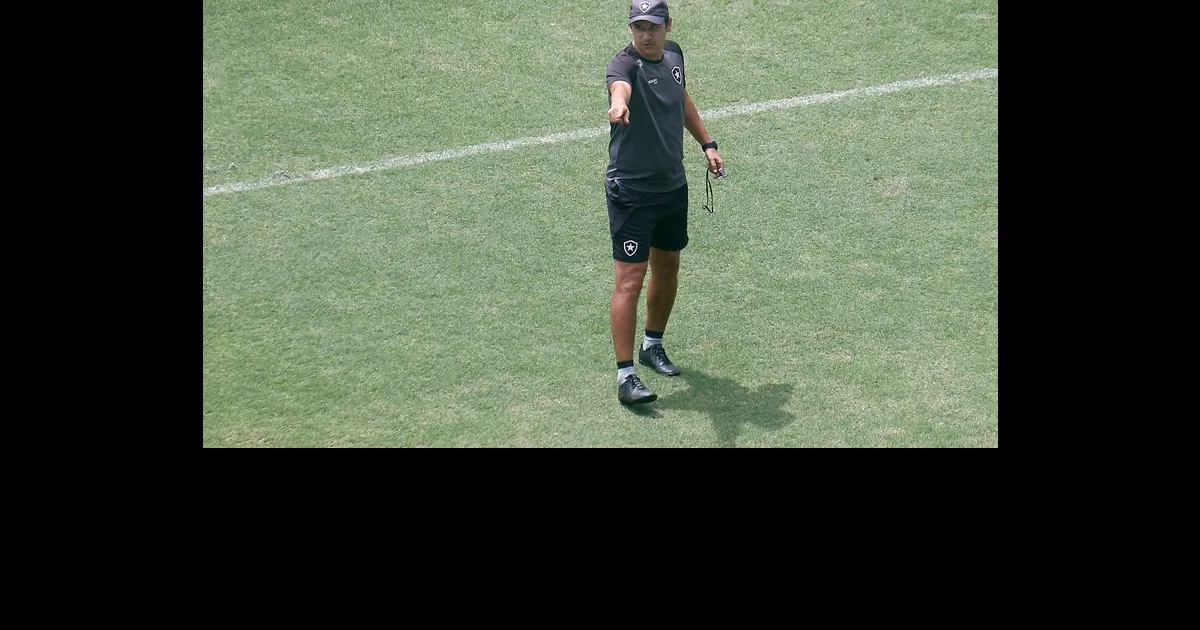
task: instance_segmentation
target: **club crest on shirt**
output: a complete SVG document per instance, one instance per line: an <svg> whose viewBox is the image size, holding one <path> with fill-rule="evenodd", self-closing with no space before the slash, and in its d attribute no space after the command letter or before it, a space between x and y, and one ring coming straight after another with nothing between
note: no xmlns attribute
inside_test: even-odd
<svg viewBox="0 0 1200 630"><path fill-rule="evenodd" d="M682 84L682 72L680 66L674 66L671 70L671 76L675 79L677 83Z"/></svg>
<svg viewBox="0 0 1200 630"><path fill-rule="evenodd" d="M624 250L627 256L632 256L636 253L638 246L637 242L632 240L626 240L623 244Z"/></svg>

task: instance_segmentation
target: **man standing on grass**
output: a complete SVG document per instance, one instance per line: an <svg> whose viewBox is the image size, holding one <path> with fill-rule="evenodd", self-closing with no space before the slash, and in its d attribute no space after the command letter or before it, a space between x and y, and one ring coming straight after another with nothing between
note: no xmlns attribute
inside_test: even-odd
<svg viewBox="0 0 1200 630"><path fill-rule="evenodd" d="M615 283L610 306L610 323L618 374L618 399L623 404L650 403L658 398L638 377L632 360L639 297L648 268L651 276L646 295L647 319L638 360L663 375L674 376L681 372L667 356L661 342L677 295L681 250L687 246L688 189L684 166L683 129L702 145L709 171L716 174L725 164L687 91L683 53L678 44L665 38L672 25L666 0L631 0L629 20L632 41L615 55L605 67L610 106L606 114L610 125L609 161L606 176L606 196L615 272Z"/></svg>

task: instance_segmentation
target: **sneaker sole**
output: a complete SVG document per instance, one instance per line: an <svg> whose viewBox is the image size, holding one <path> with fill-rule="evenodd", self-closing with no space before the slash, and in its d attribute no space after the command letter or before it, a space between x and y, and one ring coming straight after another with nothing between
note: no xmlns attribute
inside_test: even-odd
<svg viewBox="0 0 1200 630"><path fill-rule="evenodd" d="M626 405L633 404L641 404L653 402L657 399L657 394L653 394L642 399L632 400L620 400L621 403Z"/></svg>

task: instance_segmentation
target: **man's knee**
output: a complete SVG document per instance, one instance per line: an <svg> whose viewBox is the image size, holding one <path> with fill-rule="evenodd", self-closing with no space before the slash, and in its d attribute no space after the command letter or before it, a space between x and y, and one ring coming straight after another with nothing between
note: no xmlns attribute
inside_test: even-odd
<svg viewBox="0 0 1200 630"><path fill-rule="evenodd" d="M614 291L618 293L639 293L642 287L648 265L648 263L627 263L615 261L615 280Z"/></svg>

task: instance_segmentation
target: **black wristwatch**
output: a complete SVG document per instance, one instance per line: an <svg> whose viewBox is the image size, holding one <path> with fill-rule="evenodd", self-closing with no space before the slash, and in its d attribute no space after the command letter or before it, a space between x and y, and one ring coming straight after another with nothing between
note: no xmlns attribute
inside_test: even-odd
<svg viewBox="0 0 1200 630"><path fill-rule="evenodd" d="M701 144L702 151L706 151L709 149L718 149L718 145L716 141L712 139L712 141L705 143Z"/></svg>

